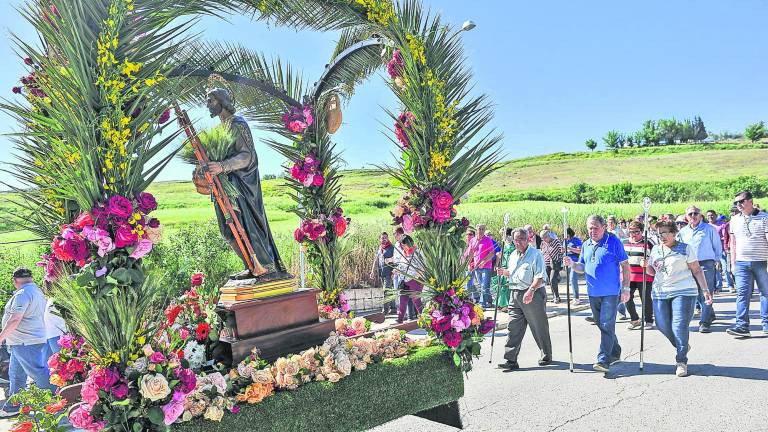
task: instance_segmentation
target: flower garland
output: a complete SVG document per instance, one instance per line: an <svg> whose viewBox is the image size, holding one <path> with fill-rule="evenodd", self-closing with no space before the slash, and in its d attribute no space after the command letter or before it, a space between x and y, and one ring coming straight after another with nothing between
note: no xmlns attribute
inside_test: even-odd
<svg viewBox="0 0 768 432"><path fill-rule="evenodd" d="M325 179L320 169L322 164L320 162L313 153L309 153L301 160L296 161L292 167L291 166L290 174L292 178L300 182L303 186L308 187L312 186L317 187L323 186Z"/></svg>
<svg viewBox="0 0 768 432"><path fill-rule="evenodd" d="M303 108L292 106L287 112L283 114L282 118L285 128L294 133L299 134L304 133L305 130L314 123L313 108L309 105L304 105Z"/></svg>
<svg viewBox="0 0 768 432"><path fill-rule="evenodd" d="M393 224L402 225L405 233L409 234L418 229L425 229L452 222L458 229L466 229L469 225L467 218L455 219L457 212L455 206L460 202L454 199L448 191L435 188L425 191L414 188L399 199L397 205L391 213L393 217Z"/></svg>

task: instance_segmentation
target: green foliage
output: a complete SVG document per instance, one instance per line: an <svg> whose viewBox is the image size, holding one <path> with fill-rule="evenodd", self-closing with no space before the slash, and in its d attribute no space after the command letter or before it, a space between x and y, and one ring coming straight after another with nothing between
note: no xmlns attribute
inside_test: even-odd
<svg viewBox="0 0 768 432"><path fill-rule="evenodd" d="M745 130L744 136L752 142L756 142L763 138L766 134L766 129L764 121L760 121L760 122L748 125Z"/></svg>
<svg viewBox="0 0 768 432"><path fill-rule="evenodd" d="M597 142L593 139L589 139L585 141L585 145L590 151L594 151L597 146Z"/></svg>
<svg viewBox="0 0 768 432"><path fill-rule="evenodd" d="M596 193L595 188L588 184L583 182L572 185L569 189L568 193L569 195L565 201L570 202L583 204L588 203L593 203L597 201L597 197Z"/></svg>
<svg viewBox="0 0 768 432"><path fill-rule="evenodd" d="M661 119L657 121L660 136L665 142L668 145L674 144L676 139L679 137L680 126L678 122L674 117L670 119Z"/></svg>
<svg viewBox="0 0 768 432"><path fill-rule="evenodd" d="M16 422L17 425L29 422L32 426L31 431L38 432L63 432L69 430L69 428L60 424L63 419L67 416L67 412L65 408L66 401L59 396L54 396L50 390L38 388L35 384L29 384L26 388L22 389L10 398L11 403L22 407Z"/></svg>
<svg viewBox="0 0 768 432"><path fill-rule="evenodd" d="M602 139L607 149L616 151L620 148L621 140L621 135L618 131L612 130L607 132L605 136Z"/></svg>
<svg viewBox="0 0 768 432"><path fill-rule="evenodd" d="M464 384L462 372L454 366L450 352L440 347L428 347L416 351L408 356L383 363L372 364L362 371L355 372L337 383L313 382L301 386L295 391L277 393L257 404L243 406L238 415L225 415L221 422L213 422L197 419L190 422L173 425L172 431L189 432L203 430L214 432L227 432L257 429L267 431L360 431L369 429L397 418L458 400L464 393ZM338 407L330 413L329 406ZM289 415L285 413L300 413L300 415Z"/></svg>
<svg viewBox="0 0 768 432"><path fill-rule="evenodd" d="M203 293L217 295L219 289L228 279L229 275L242 269L242 263L223 238L215 221L209 221L201 224L192 224L181 227L156 246L145 260L146 266L159 270L164 285L170 290L172 297L177 297L189 289L190 277L194 272L201 272L206 276L204 284L199 290Z"/></svg>
<svg viewBox="0 0 768 432"><path fill-rule="evenodd" d="M209 129L198 132L198 137L210 161L222 161L227 157L231 146L234 141L234 138L227 124L222 123ZM177 155L183 162L194 165L198 164L192 144L187 140Z"/></svg>
<svg viewBox="0 0 768 432"><path fill-rule="evenodd" d="M655 120L646 120L643 124L641 131L642 135L642 141L647 145L658 145L661 138L661 133L656 124Z"/></svg>

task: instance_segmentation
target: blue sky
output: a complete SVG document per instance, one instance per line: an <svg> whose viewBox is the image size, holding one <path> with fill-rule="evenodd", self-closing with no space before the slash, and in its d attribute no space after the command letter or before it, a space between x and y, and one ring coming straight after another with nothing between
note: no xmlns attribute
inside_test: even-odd
<svg viewBox="0 0 768 432"><path fill-rule="evenodd" d="M502 1L425 0L444 20L458 28L468 18L478 23L474 30L463 35L468 62L475 74L475 92L489 93L496 106L493 126L504 134L504 154L510 158L561 151L581 151L587 138L599 139L607 130L632 131L648 118L701 116L709 131L743 131L746 124L768 119L768 32L764 31L768 8L766 0L714 1L676 1L646 0L641 2L591 1L506 2ZM231 17L230 22L204 18L198 26L205 39L234 41L269 55L277 55L301 69L311 83L320 75L338 36L269 27L242 17ZM389 122L381 107L396 108L396 100L384 86L381 73L362 86L344 109L344 125L334 137L350 169L391 161L393 146L384 135L381 122ZM0 3L0 25L5 37L0 49L4 67L0 69L0 89L7 98L25 69L15 55L8 36L11 31L30 41L36 37L12 7L21 2L12 0ZM257 144L262 173L281 173L281 158L262 143ZM188 179L190 167L174 161L162 175L161 179ZM12 147L7 137L0 137L0 163L12 160ZM18 127L6 114L0 114L0 133L10 133ZM193 117L202 119L199 128L213 123L202 110L194 110ZM0 181L13 181L10 175L0 172Z"/></svg>

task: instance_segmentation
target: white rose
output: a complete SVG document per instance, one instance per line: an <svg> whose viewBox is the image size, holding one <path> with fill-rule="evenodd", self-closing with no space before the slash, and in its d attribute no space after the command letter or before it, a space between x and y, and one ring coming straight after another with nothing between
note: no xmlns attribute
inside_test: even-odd
<svg viewBox="0 0 768 432"><path fill-rule="evenodd" d="M162 400L170 394L171 390L165 377L158 374L143 375L140 381L140 392L142 396L152 401Z"/></svg>

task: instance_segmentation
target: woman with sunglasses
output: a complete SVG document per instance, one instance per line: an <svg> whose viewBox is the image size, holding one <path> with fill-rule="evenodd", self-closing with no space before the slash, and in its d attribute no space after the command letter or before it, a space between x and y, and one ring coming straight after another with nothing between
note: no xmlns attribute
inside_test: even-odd
<svg viewBox="0 0 768 432"><path fill-rule="evenodd" d="M652 295L654 312L657 328L663 333L676 349L676 376L683 377L688 375L687 355L690 350L689 339L689 327L698 293L698 286L701 286L706 303L712 305L712 297L708 289L704 276L693 248L687 244L677 241L676 236L678 230L675 223L664 221L657 224L662 243L653 248L647 260L641 260L641 267L645 267L647 273L654 276Z"/></svg>

